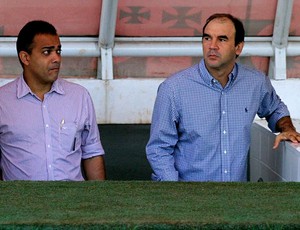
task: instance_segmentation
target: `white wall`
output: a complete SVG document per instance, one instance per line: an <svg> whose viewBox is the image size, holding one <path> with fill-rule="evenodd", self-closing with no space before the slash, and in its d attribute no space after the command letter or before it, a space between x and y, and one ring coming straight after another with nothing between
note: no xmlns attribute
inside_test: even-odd
<svg viewBox="0 0 300 230"><path fill-rule="evenodd" d="M289 108L291 115L291 117L296 119L300 119L300 79L289 79L287 80L272 80L272 84L274 87L277 93Z"/></svg>
<svg viewBox="0 0 300 230"><path fill-rule="evenodd" d="M146 124L151 122L152 111L157 91L158 85L165 79L133 79L105 80L107 81L92 79L71 79L69 80L84 86L88 89L92 96L96 111L98 123L107 123L140 124ZM289 80L272 81L272 83L277 92L282 99L288 106L290 110L292 118L300 119L300 79L287 79ZM11 80L0 79L0 86Z"/></svg>
<svg viewBox="0 0 300 230"><path fill-rule="evenodd" d="M158 85L165 79L145 79L141 80L137 79L121 79L119 80L110 80L106 81L96 80L76 80L75 82L83 85L91 92L97 112L97 118L99 123L135 123L139 124L151 122L152 111L157 91ZM291 113L292 118L300 119L300 79L289 79L287 80L282 80L278 81L272 80L272 83L278 94L287 105Z"/></svg>

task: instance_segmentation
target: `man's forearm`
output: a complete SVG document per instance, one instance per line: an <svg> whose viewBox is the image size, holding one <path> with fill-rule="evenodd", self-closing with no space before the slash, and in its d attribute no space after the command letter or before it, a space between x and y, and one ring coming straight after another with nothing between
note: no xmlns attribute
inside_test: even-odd
<svg viewBox="0 0 300 230"><path fill-rule="evenodd" d="M106 179L105 166L104 157L102 156L98 156L96 157L95 157L83 160L83 166L85 174L87 180L104 180Z"/></svg>
<svg viewBox="0 0 300 230"><path fill-rule="evenodd" d="M291 130L295 131L296 130L294 126L290 117L291 116L287 116L285 117L281 117L283 118L279 119L276 125L276 127L277 131L282 132L290 131Z"/></svg>

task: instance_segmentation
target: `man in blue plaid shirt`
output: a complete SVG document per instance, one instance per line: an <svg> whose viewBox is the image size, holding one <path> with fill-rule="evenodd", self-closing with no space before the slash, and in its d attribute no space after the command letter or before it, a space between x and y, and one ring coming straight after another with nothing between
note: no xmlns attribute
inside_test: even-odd
<svg viewBox="0 0 300 230"><path fill-rule="evenodd" d="M282 102L272 86L269 78L260 72L235 62L236 58L241 54L244 44L245 31L241 21L229 14L215 14L208 18L203 28L203 58L200 63L179 72L165 80L159 87L153 113L150 138L146 148L147 157L153 170L152 179L158 181L247 181L247 160L250 142L251 125L256 115L267 120L270 129L274 132L282 132L276 137L274 148L278 147L281 140L289 140L296 143L300 141L300 135L293 126L287 106Z"/></svg>

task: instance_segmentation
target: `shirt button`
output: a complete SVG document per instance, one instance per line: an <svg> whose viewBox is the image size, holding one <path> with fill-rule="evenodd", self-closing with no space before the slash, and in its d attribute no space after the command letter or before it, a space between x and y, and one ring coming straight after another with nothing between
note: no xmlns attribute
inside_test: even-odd
<svg viewBox="0 0 300 230"><path fill-rule="evenodd" d="M226 134L227 133L225 129L223 132L223 134Z"/></svg>
<svg viewBox="0 0 300 230"><path fill-rule="evenodd" d="M50 145L47 145L48 148L50 148Z"/></svg>
<svg viewBox="0 0 300 230"><path fill-rule="evenodd" d="M49 126L48 124L45 125L47 129Z"/></svg>
<svg viewBox="0 0 300 230"><path fill-rule="evenodd" d="M226 170L223 172L226 174L229 172Z"/></svg>
<svg viewBox="0 0 300 230"><path fill-rule="evenodd" d="M222 114L225 114L227 112L223 111L222 110Z"/></svg>
<svg viewBox="0 0 300 230"><path fill-rule="evenodd" d="M53 167L51 166L53 165L49 165L49 168Z"/></svg>
<svg viewBox="0 0 300 230"><path fill-rule="evenodd" d="M227 154L227 151L225 149L224 154Z"/></svg>

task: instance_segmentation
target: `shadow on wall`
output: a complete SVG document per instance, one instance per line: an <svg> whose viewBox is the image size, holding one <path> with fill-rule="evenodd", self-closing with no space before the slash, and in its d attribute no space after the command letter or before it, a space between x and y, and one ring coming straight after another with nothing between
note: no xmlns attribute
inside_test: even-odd
<svg viewBox="0 0 300 230"><path fill-rule="evenodd" d="M105 158L106 166L107 180L151 180L151 168L147 160L145 151L145 147L148 141L150 132L150 125L140 125L106 124L98 125L100 132L102 144L106 153Z"/></svg>

